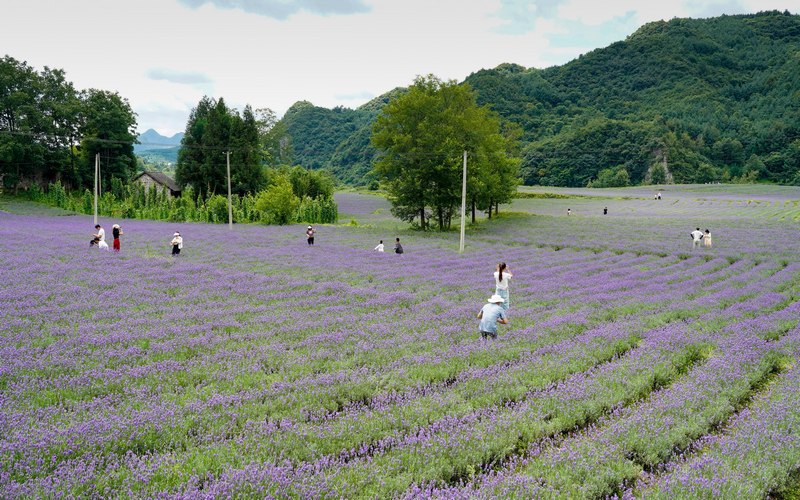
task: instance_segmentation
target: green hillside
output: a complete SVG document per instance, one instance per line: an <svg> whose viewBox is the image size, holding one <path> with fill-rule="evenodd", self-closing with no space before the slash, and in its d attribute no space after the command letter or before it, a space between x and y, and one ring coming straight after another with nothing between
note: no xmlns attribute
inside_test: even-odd
<svg viewBox="0 0 800 500"><path fill-rule="evenodd" d="M708 19L676 19L646 24L625 40L590 52L562 66L534 70L510 63L471 74L465 81L476 90L480 104L488 105L506 119L520 124L524 133L522 172L526 183L569 186L604 185L620 181L632 183L743 181L763 180L800 185L800 16L775 11L748 15L726 16ZM329 168L343 181L354 184L366 184L374 152L369 144L372 122L382 106L397 89L357 109L316 107L308 103L298 103L282 118L294 149L294 162L313 168Z"/></svg>

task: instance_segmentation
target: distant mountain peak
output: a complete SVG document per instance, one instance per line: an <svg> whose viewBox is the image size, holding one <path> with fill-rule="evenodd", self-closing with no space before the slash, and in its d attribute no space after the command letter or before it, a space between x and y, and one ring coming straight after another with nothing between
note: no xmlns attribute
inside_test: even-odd
<svg viewBox="0 0 800 500"><path fill-rule="evenodd" d="M162 135L155 130L151 128L138 135L139 144L135 145L135 150L136 152L148 150L171 148L177 146L179 146L184 135L184 133L177 133L170 137Z"/></svg>

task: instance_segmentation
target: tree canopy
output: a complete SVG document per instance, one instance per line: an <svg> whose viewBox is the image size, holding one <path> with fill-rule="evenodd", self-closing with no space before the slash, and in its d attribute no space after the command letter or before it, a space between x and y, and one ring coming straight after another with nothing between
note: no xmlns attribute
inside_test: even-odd
<svg viewBox="0 0 800 500"><path fill-rule="evenodd" d="M259 121L248 104L240 115L235 109L228 108L222 97L218 100L205 96L191 112L181 144L176 169L176 181L182 185L191 185L199 196L204 198L210 193L227 193L227 162L226 153L230 153L231 185L233 193L240 194L255 193L265 186L266 180L262 166L261 139L264 135L259 133Z"/></svg>
<svg viewBox="0 0 800 500"><path fill-rule="evenodd" d="M511 140L502 134L499 117L486 107L478 106L473 92L468 85L460 85L453 81L444 82L432 75L417 78L407 92L388 103L378 117L373 130L372 143L382 153L375 165L378 176L384 180L392 203L392 212L401 219L411 222L417 220L420 228L427 229L430 217L434 219L440 230L448 229L461 201L463 151L469 155L468 197L478 205L489 207L494 203L507 201L516 189L518 162L507 154L512 151Z"/></svg>
<svg viewBox="0 0 800 500"><path fill-rule="evenodd" d="M66 78L64 71L47 67L40 71L8 55L0 59L0 176L5 187L17 189L35 184L42 186L57 181L71 188L90 187L93 181L95 155L100 152L102 184L109 185L114 178L127 182L136 166L132 146L135 141L136 116L126 99L116 93L97 89L78 91Z"/></svg>

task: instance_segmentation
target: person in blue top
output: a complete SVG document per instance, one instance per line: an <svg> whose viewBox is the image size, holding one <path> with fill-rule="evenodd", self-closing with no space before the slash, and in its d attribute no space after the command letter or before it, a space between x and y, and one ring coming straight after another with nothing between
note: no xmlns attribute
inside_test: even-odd
<svg viewBox="0 0 800 500"><path fill-rule="evenodd" d="M483 306L477 317L481 320L479 328L482 338L497 338L497 324L508 324L507 314L501 305L504 301L503 297L495 294L488 299L488 303Z"/></svg>

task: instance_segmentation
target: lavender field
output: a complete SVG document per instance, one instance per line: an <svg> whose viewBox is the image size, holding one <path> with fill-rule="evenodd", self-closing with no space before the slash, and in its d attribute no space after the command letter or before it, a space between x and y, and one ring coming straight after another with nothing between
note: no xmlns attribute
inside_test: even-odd
<svg viewBox="0 0 800 500"><path fill-rule="evenodd" d="M566 198L520 198L490 222L483 217L467 231L466 253L458 254L458 233L417 233L391 217L388 203L379 196L337 193L341 224L318 227L315 247L306 245L303 226L224 226L127 220L100 220L108 233L115 222L124 226L121 254L88 248L93 219L0 200L0 291L0 498L50 497L215 498L760 498L797 494L800 475L800 206L800 188L757 186L670 186L659 202L647 188L608 190L553 190ZM513 272L509 326L500 326L498 339L481 340L475 315L495 289L492 273L500 260ZM714 247L692 249L689 232L697 226L711 229ZM175 229L185 237L182 255L171 258L169 242ZM396 236L407 251L401 257L390 252ZM384 255L372 250L380 238L388 247Z"/></svg>

